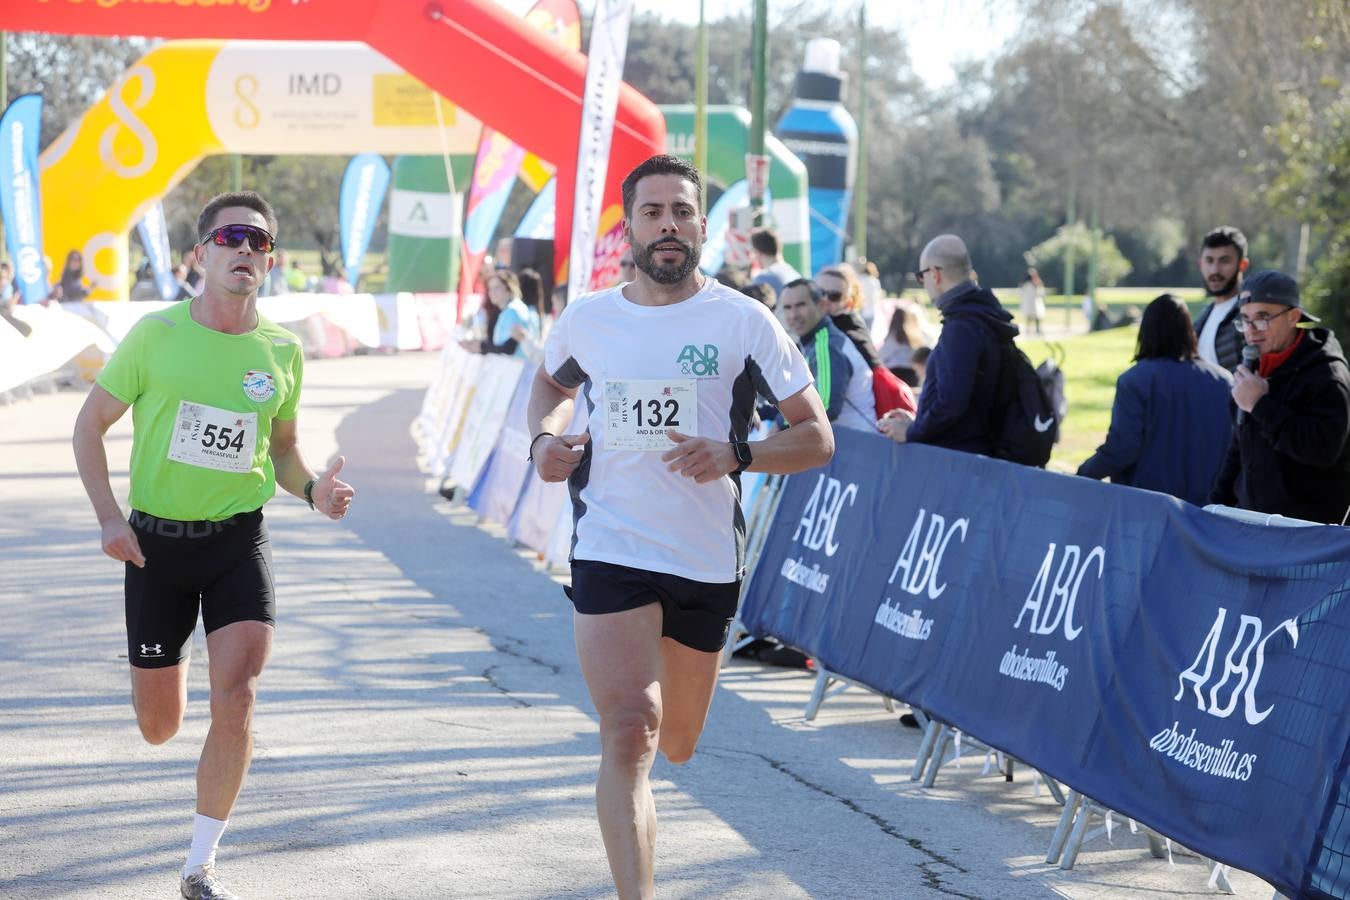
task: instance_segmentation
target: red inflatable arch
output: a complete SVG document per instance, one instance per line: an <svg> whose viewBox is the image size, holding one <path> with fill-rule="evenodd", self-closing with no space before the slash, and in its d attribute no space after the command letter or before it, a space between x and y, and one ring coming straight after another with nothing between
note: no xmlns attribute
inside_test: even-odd
<svg viewBox="0 0 1350 900"><path fill-rule="evenodd" d="M417 0L128 0L5 0L5 30L98 35L150 35L168 38L202 38L364 41L474 116L557 167L556 261L567 261L586 64L585 55L562 48L491 0L446 0L442 3ZM604 206L618 203L621 176L648 156L664 152L665 128L662 116L651 102L625 83L621 88L611 150Z"/></svg>

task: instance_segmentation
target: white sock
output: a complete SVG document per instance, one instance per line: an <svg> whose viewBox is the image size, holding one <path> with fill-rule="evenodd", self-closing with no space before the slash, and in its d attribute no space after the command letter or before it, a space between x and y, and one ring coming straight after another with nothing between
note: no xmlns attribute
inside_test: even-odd
<svg viewBox="0 0 1350 900"><path fill-rule="evenodd" d="M194 815L192 843L188 852L183 872L185 878L203 867L214 864L218 844L229 820L222 821L199 814Z"/></svg>

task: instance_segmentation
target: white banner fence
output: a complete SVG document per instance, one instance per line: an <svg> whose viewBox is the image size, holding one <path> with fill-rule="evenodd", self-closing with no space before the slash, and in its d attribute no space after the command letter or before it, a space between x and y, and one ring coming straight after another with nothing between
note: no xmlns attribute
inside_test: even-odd
<svg viewBox="0 0 1350 900"><path fill-rule="evenodd" d="M452 342L455 331L455 294L295 294L258 298L258 313L298 334L309 356L336 357L360 351L387 350L438 350ZM0 395L10 395L28 386L49 382L60 373L91 380L111 353L141 317L173 305L168 302L108 301L16 306L12 315L32 329L27 338L8 322L0 318Z"/></svg>

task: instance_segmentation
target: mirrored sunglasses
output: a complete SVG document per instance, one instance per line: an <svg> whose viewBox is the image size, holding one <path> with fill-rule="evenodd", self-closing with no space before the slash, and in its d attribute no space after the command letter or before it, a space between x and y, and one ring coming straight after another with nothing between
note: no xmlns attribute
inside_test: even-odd
<svg viewBox="0 0 1350 900"><path fill-rule="evenodd" d="M217 245L232 248L239 248L246 239L255 252L271 253L276 245L272 235L265 230L256 226L241 224L230 224L218 227L201 238L201 243L212 241Z"/></svg>

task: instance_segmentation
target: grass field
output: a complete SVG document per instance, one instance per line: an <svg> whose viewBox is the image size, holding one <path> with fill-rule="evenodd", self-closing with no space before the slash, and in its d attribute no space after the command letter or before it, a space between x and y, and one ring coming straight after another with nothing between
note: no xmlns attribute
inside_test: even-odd
<svg viewBox="0 0 1350 900"><path fill-rule="evenodd" d="M1204 293L1200 287L1169 288L1157 287L1113 287L1097 289L1097 302L1117 314L1132 305L1141 310L1159 294L1171 292L1186 302L1193 316L1197 313L1204 303ZM1046 296L1047 325L1057 328L1069 327L1082 328L1082 295L1070 297L1058 294ZM1015 311L1019 308L1018 290L1016 286L992 288L1006 309ZM922 302L928 302L926 294L920 288L910 288L904 294Z"/></svg>

